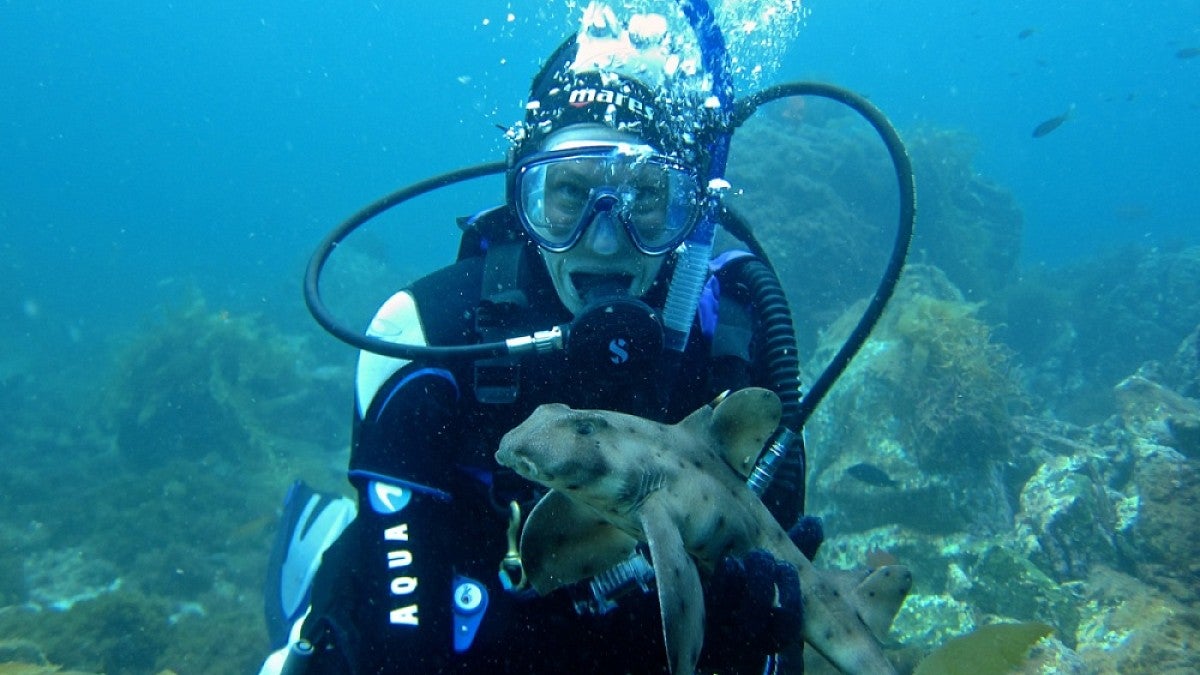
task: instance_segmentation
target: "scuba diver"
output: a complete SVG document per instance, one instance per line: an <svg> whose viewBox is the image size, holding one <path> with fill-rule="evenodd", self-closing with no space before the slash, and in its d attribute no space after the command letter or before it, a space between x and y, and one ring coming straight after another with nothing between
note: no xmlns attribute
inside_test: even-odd
<svg viewBox="0 0 1200 675"><path fill-rule="evenodd" d="M770 438L759 465L770 469L751 486L808 558L814 555L822 537L819 519L803 516L804 451L795 412L801 396L797 348L785 297L761 247L711 256L715 225L731 230L741 221L720 204L732 98L711 76L720 59L691 64L671 53L659 22L623 26L609 15L589 21L554 52L532 82L524 119L510 130L504 204L460 221L463 232L457 262L412 283L382 304L363 337L334 324L319 304L316 276L342 234L332 235L310 267L305 290L314 317L335 335L362 348L357 364L349 479L357 499L320 494L297 482L289 493L268 579L266 607L272 649L261 673L561 672L634 673L667 672L652 572L643 557L542 598L524 585L515 546L522 519L544 491L494 462L499 439L543 403L612 410L673 424L724 392L757 385L779 393L792 424ZM705 673L798 672L802 664L781 664L777 655L799 632L802 613L795 568L760 552L723 560L705 582L706 636L699 664ZM680 85L707 80L708 88Z"/></svg>

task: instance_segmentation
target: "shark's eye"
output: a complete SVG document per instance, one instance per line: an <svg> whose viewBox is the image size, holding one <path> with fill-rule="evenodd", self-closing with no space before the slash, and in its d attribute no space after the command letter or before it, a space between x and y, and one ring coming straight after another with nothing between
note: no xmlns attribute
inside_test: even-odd
<svg viewBox="0 0 1200 675"><path fill-rule="evenodd" d="M583 437L591 434L595 431L595 426L591 420L581 420L576 423L576 432Z"/></svg>

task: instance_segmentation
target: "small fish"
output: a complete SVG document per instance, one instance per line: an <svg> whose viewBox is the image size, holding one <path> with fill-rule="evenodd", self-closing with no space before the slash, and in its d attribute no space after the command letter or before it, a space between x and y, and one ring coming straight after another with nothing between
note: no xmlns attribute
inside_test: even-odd
<svg viewBox="0 0 1200 675"><path fill-rule="evenodd" d="M1175 53L1175 57L1179 59L1189 59L1200 56L1200 47L1188 47L1179 50Z"/></svg>
<svg viewBox="0 0 1200 675"><path fill-rule="evenodd" d="M1038 138L1043 137L1056 130L1073 116L1075 105L1071 104L1067 111L1057 116L1048 119L1042 122L1035 127L1032 132L1032 138Z"/></svg>
<svg viewBox="0 0 1200 675"><path fill-rule="evenodd" d="M1036 33L1038 29L1031 27L1023 29L1017 34L1018 39L1024 40L1030 37Z"/></svg>
<svg viewBox="0 0 1200 675"><path fill-rule="evenodd" d="M899 484L894 480L883 470L873 464L865 463L859 463L847 468L846 473L860 481L878 487L895 487Z"/></svg>

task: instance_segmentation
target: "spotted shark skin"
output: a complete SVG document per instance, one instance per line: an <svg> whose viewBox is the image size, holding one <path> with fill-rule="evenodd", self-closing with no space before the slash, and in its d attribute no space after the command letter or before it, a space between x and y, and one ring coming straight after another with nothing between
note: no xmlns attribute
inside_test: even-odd
<svg viewBox="0 0 1200 675"><path fill-rule="evenodd" d="M838 576L818 571L796 547L757 496L746 487L743 478L779 420L782 407L773 391L751 388L736 392L718 404L702 407L674 426L609 411L575 410L561 404L542 405L502 439L496 458L499 463L552 490L532 509L519 543L525 570L534 589L543 594L590 577L628 559L639 541L647 541L653 562L670 672L694 674L702 646L705 616L700 578L723 557L762 548L798 570L804 608L803 639L844 673L895 673L875 636L884 634L911 585L911 573L900 565Z"/></svg>

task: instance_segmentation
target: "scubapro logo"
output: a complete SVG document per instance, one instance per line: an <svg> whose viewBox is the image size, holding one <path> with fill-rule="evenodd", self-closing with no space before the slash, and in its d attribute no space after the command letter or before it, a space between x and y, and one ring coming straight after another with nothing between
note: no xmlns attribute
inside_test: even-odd
<svg viewBox="0 0 1200 675"><path fill-rule="evenodd" d="M608 346L610 354L609 360L616 365L621 365L628 361L629 357L629 353L626 347L628 343L626 339L617 337L610 341Z"/></svg>

